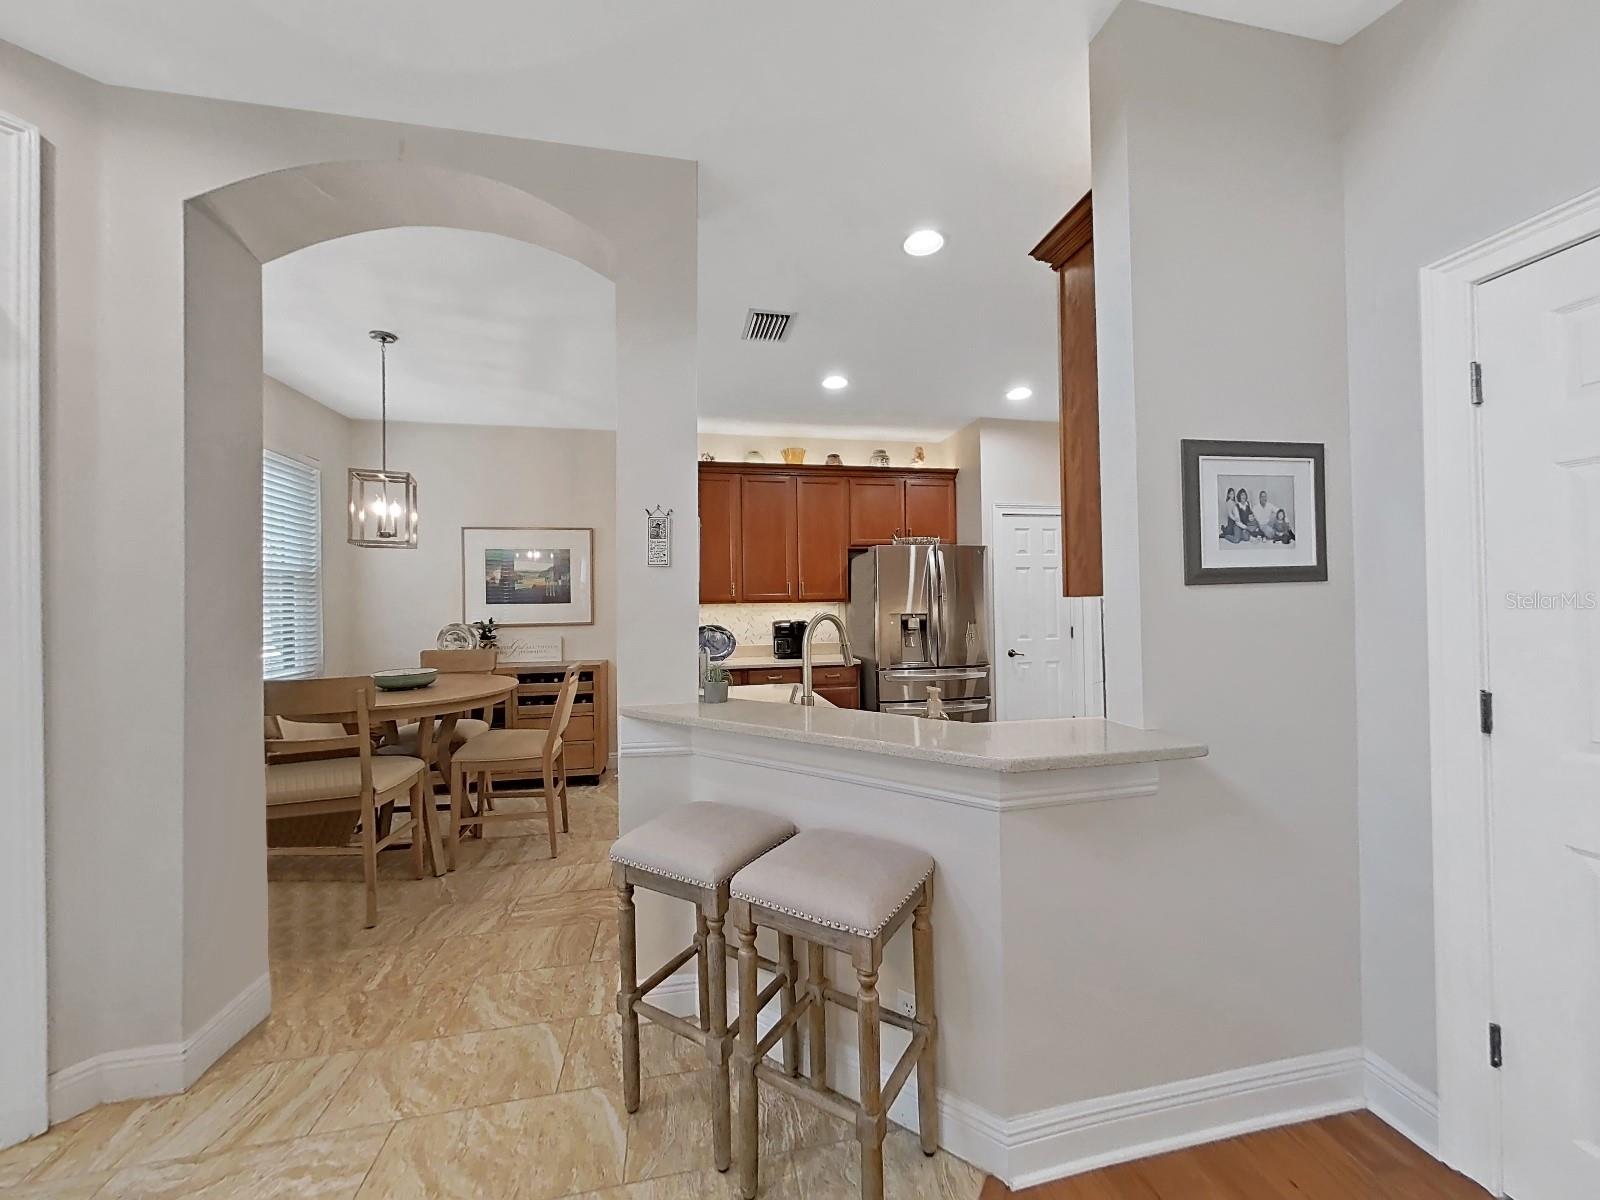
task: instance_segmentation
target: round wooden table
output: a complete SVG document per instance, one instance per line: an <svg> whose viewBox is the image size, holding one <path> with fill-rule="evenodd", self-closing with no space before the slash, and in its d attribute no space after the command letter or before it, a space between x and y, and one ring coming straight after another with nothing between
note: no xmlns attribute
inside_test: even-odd
<svg viewBox="0 0 1600 1200"><path fill-rule="evenodd" d="M375 724L418 722L418 756L425 762L437 766L446 780L450 778L451 743L457 720L473 710L492 706L512 696L518 684L517 678L495 674L463 673L441 673L432 684L421 688L396 691L378 690L369 716ZM436 876L443 875L447 867L439 819L428 821L430 849ZM428 790L431 802L431 782Z"/></svg>

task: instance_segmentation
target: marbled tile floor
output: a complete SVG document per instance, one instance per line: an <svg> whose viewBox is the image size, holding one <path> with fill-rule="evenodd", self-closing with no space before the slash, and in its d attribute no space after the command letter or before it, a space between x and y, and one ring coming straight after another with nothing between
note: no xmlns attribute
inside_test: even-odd
<svg viewBox="0 0 1600 1200"><path fill-rule="evenodd" d="M711 1169L709 1076L698 1048L645 1024L643 1106L629 1117L621 1101L614 1005L616 942L605 855L618 827L615 783L572 791L571 826L553 863L548 857L542 823L502 823L485 840L463 843L459 870L443 879L413 880L404 851L383 856L379 926L362 929L359 859L275 859L270 866L270 944L274 1013L184 1095L104 1105L0 1154L0 1200L141 1200L234 1197L331 1200L397 1198L684 1200L738 1195L732 1177ZM849 1200L857 1195L856 1150L847 1125L766 1089L763 1094L762 1195L787 1200ZM983 1176L949 1155L925 1160L912 1134L895 1129L886 1146L889 1200L976 1200Z"/></svg>

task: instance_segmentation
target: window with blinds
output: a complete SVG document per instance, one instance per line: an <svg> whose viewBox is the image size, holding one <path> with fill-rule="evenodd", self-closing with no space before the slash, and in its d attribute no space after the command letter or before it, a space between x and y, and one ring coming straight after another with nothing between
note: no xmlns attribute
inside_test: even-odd
<svg viewBox="0 0 1600 1200"><path fill-rule="evenodd" d="M262 541L263 592L263 679L312 677L322 670L322 647L320 470L269 450L263 453L263 518Z"/></svg>

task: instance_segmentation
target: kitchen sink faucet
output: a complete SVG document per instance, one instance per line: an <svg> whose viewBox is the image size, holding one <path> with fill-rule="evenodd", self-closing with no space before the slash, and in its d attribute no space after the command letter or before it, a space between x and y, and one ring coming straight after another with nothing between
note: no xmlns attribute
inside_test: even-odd
<svg viewBox="0 0 1600 1200"><path fill-rule="evenodd" d="M847 632L841 619L834 613L824 612L818 614L808 623L803 641L802 658L802 681L798 703L807 706L815 706L815 696L812 683L813 675L813 645L817 629L825 623L830 623L838 629L843 660L847 667L853 665L854 661Z"/></svg>

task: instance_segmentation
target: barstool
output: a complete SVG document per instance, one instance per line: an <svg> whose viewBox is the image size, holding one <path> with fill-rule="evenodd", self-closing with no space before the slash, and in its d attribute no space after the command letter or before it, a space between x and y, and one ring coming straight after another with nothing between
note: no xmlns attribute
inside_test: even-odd
<svg viewBox="0 0 1600 1200"><path fill-rule="evenodd" d="M713 1115L713 1141L716 1169L726 1171L731 1163L730 1063L734 1033L728 1028L724 921L729 907L729 882L737 871L796 834L794 824L762 812L714 802L693 802L679 807L632 830L613 844L610 854L618 904L620 988L616 1003L622 1019L623 1079L626 1111L637 1112L640 1102L640 1015L703 1047L718 1076ZM696 904L696 932L692 943L638 984L633 890L637 886ZM646 1002L643 998L691 959L697 960L698 1025ZM792 963L787 971L776 971L772 984L757 997L754 993L742 1003L739 1021L753 1030L757 1012L781 990L785 1013L794 1004L793 954L786 937L780 957ZM789 1054L798 1061L798 1033L793 1034Z"/></svg>
<svg viewBox="0 0 1600 1200"><path fill-rule="evenodd" d="M917 1069L920 1137L924 1154L933 1155L938 1145L936 1055L931 912L934 860L920 851L891 841L830 830L806 830L737 872L730 887L737 944L741 1012L751 1007L757 996L756 927L776 930L783 945L799 938L807 944L807 980L798 1002L759 1040L754 1021L740 1021L736 1056L742 1078L740 1189L746 1200L756 1195L759 1136L758 1079L853 1124L860 1144L862 1200L883 1200L883 1150L887 1110L913 1070ZM858 1012L860 1102L855 1102L828 1088L826 1071L826 1005L831 1001ZM881 1009L876 985L885 943L909 918L913 927L915 1018ZM774 1045L791 1034L803 1016L808 1018L809 1082L802 1082L788 1055L782 1072L764 1060ZM885 1084L880 1085L880 1020L910 1032L910 1043ZM858 980L854 996L828 986L824 957L829 948L849 954Z"/></svg>

